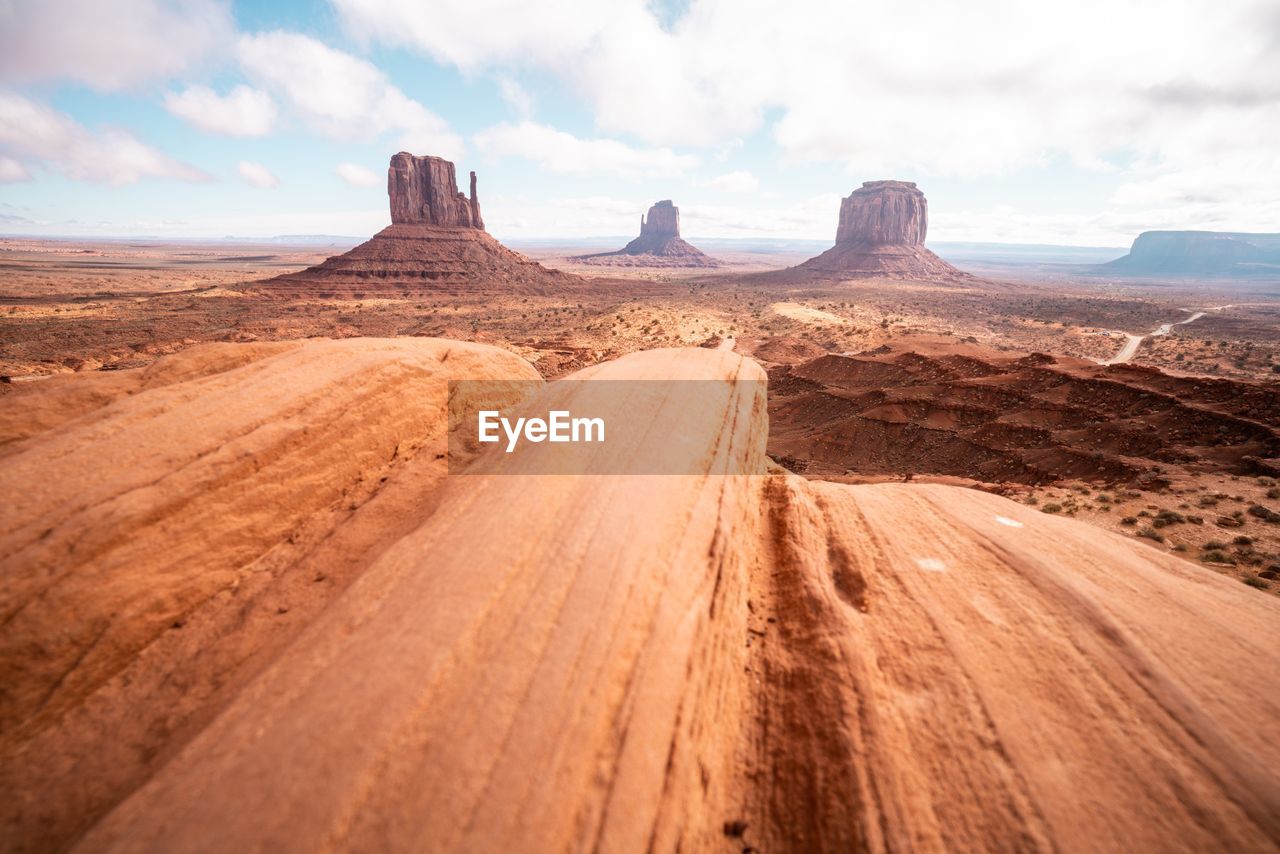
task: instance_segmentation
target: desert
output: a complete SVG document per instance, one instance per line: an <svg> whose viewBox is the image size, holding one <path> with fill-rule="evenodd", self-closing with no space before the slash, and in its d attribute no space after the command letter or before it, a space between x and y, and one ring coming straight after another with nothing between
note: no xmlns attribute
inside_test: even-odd
<svg viewBox="0 0 1280 854"><path fill-rule="evenodd" d="M105 17L62 0L14 6L0 70L0 746L0 851L386 851L391 852L1280 851L1280 282L1272 172L1247 133L1217 134L1225 126L1264 128L1276 99L1254 85L1275 62L1252 6L1208 29L1209 3L1167 10L1157 33L1143 10L1104 10L1121 41L1080 65L1075 10L1042 27L1011 2L981 26L934 3L921 15L820 4L808 11L607 3L592 10L334 1L298 10L194 0ZM1218 58L1206 66L1162 41L1179 38Z"/></svg>

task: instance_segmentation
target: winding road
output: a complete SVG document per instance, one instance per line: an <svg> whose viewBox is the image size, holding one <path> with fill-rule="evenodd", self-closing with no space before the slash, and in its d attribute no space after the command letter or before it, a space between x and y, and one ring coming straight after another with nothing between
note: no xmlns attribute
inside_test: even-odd
<svg viewBox="0 0 1280 854"><path fill-rule="evenodd" d="M1140 335L1124 332L1119 333L1125 336L1126 340L1116 355L1107 360L1100 360L1100 364L1107 366L1128 363L1135 356L1140 345L1148 337L1155 337L1169 334L1174 326L1188 324L1210 313L1233 307L1232 305L1225 305L1194 312L1184 320L1163 324L1147 335Z"/></svg>

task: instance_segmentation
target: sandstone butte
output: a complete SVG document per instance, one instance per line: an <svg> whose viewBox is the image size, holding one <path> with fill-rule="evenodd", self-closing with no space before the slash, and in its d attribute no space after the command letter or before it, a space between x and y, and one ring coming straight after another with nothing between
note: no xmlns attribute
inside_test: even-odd
<svg viewBox="0 0 1280 854"><path fill-rule="evenodd" d="M660 200L650 207L647 214L641 216L640 235L618 251L573 257L571 261L610 266L693 267L717 267L719 263L680 237L679 209L669 200Z"/></svg>
<svg viewBox="0 0 1280 854"><path fill-rule="evenodd" d="M23 498L0 521L1 836L8 850L698 850L1273 850L1280 840L1280 648L1280 601L1138 542L978 491L928 484L841 485L801 479L768 462L765 387L759 365L727 350L677 349L641 352L579 372L577 379L701 379L718 383L696 406L664 412L662 397L621 402L614 416L654 425L634 458L661 452L678 430L694 474L566 477L525 474L536 460L518 450L486 475L443 476L448 378L509 378L511 398L573 395L500 349L429 338L199 345L139 370L69 376L25 387L0 414L0 489Z"/></svg>
<svg viewBox="0 0 1280 854"><path fill-rule="evenodd" d="M502 245L485 230L477 192L476 173L470 172L470 196L458 191L454 164L441 158L400 152L391 158L388 173L388 193L392 223L363 244L308 269L248 285L251 291L272 296L313 296L332 298L457 294L476 295L545 294L583 286L582 279L557 271L552 271Z"/></svg>
<svg viewBox="0 0 1280 854"><path fill-rule="evenodd" d="M842 201L835 244L832 248L800 265L800 270L825 274L920 279L966 279L966 274L944 261L925 247L928 222L927 200L915 183L890 180L865 182Z"/></svg>

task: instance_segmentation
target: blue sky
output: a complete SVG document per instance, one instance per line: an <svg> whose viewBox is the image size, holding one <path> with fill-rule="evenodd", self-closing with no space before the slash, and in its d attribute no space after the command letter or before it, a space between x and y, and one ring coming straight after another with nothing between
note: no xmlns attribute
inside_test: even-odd
<svg viewBox="0 0 1280 854"><path fill-rule="evenodd" d="M227 3L220 0L0 0L0 234L203 237L371 233L388 221L384 180L387 158L400 148L451 157L461 173L475 169L488 228L501 238L628 235L652 200L674 198L688 236L831 238L841 197L867 179L916 180L930 200L930 239L1121 246L1151 227L1280 231L1280 7L1265 0L1091 1L1050 5L998 0L905 3L599 0L595 2L333 0L329 2Z"/></svg>

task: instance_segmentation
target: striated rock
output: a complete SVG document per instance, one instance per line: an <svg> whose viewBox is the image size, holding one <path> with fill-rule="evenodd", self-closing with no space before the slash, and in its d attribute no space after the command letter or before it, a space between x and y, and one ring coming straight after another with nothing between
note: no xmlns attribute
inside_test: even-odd
<svg viewBox="0 0 1280 854"><path fill-rule="evenodd" d="M1134 485L1184 464L1200 472L1253 473L1256 459L1280 460L1280 395L1264 383L1170 376L1161 372L1106 367L1070 357L1026 358L975 345L906 341L861 354L826 354L799 363L779 364L770 371L770 451L777 457L798 461L808 476L915 473L956 476L994 483L1044 484L1075 480Z"/></svg>
<svg viewBox="0 0 1280 854"><path fill-rule="evenodd" d="M803 270L859 276L880 276L917 279L954 279L968 276L924 247L928 221L926 197L912 182L884 180L866 182L842 201L835 246L800 266Z"/></svg>
<svg viewBox="0 0 1280 854"><path fill-rule="evenodd" d="M570 260L582 263L611 266L696 267L715 267L720 263L699 250L680 237L679 222L679 210L671 200L660 200L650 207L647 216L641 216L640 235L621 250L574 257Z"/></svg>
<svg viewBox="0 0 1280 854"><path fill-rule="evenodd" d="M311 268L250 285L253 290L266 295L335 298L394 297L444 293L469 294L549 293L584 286L583 281L569 274L548 269L501 244L484 230L477 194L476 173L470 173L470 197L457 190L454 164L441 158L400 152L392 157L388 171L388 190L392 224L361 245Z"/></svg>
<svg viewBox="0 0 1280 854"><path fill-rule="evenodd" d="M672 200L662 200L655 203L649 210L647 216L641 216L641 238L649 237L655 240L661 240L680 237L679 222L679 209L673 205Z"/></svg>
<svg viewBox="0 0 1280 854"><path fill-rule="evenodd" d="M458 191L453 163L436 156L416 156L403 151L392 156L388 172L388 191L393 224L416 223L449 227L484 228L476 195L476 173L470 172L470 198Z"/></svg>
<svg viewBox="0 0 1280 854"><path fill-rule="evenodd" d="M866 182L842 201L836 240L837 245L864 244L884 244L908 246L923 246L927 231L927 200L914 182L883 180Z"/></svg>
<svg viewBox="0 0 1280 854"><path fill-rule="evenodd" d="M0 743L0 846L8 850L56 850L157 769L171 750L248 679L339 595L384 548L430 511L427 498L444 479L449 379L540 380L535 368L507 351L478 344L427 338L358 339L198 345L141 369L71 375L21 387L0 412L0 491L25 497L0 518Z"/></svg>
<svg viewBox="0 0 1280 854"><path fill-rule="evenodd" d="M22 527L66 547L77 533L89 551L153 557L100 564L76 550L56 601L120 628L174 619L164 552L177 546L201 566L169 568L215 590L145 649L109 637L89 647L85 676L114 655L120 678L89 696L75 655L61 656L54 706L23 704L43 727L10 726L0 764L0 834L14 850L689 850L765 850L1269 850L1280 836L1280 650L1280 601L1145 544L977 491L933 485L846 486L805 480L768 466L763 371L730 351L694 349L644 351L579 373L582 380L704 380L709 392L696 408L673 407L663 394L618 396L602 417L641 424L635 458L665 452L677 424L682 454L702 465L687 476L537 476L530 464L546 445L499 455L500 473L413 480L441 435L443 372L512 363L513 379L528 375L510 354L462 345L364 341L328 343L323 358L201 376L194 365L167 373L173 386L141 393L30 440L9 460L60 466L39 506L23 512ZM312 583L272 584L277 565L310 567L354 579L325 606L299 607ZM70 618L45 624L49 647L30 647L37 663L92 635ZM7 603L49 614L36 574L16 571ZM534 404L576 410L590 383L543 385ZM319 536L293 525L298 502L323 507L342 497ZM64 449L95 462L87 493L65 484ZM216 429L175 431L186 398ZM351 490L381 482L390 489L346 516ZM196 666L211 649L243 663L225 670ZM273 620L288 621L269 645L253 641ZM220 349L224 361L255 351ZM219 491L203 500L202 478Z"/></svg>

